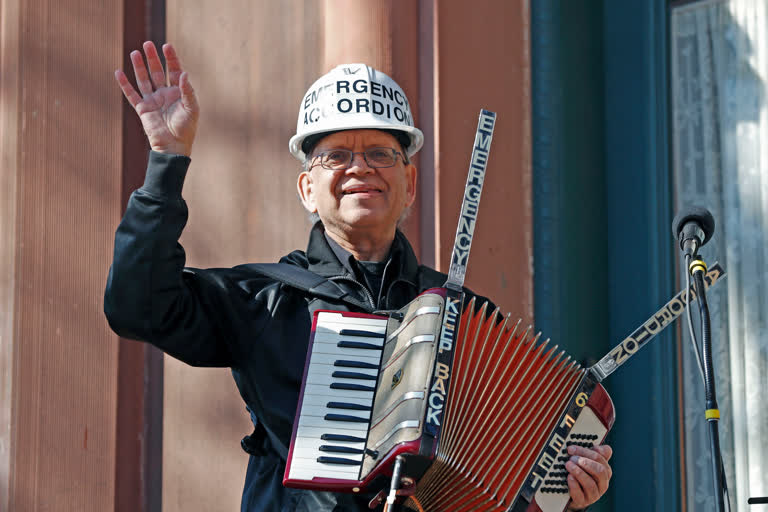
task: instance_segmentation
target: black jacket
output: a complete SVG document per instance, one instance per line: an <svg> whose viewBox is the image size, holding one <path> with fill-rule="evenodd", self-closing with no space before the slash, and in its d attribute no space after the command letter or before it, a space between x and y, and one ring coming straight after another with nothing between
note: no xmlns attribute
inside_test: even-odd
<svg viewBox="0 0 768 512"><path fill-rule="evenodd" d="M254 420L260 423L266 435L262 446L255 447L264 454L250 457L242 503L242 512L283 511L344 511L368 510L366 498L286 489L281 484L303 372L313 312L318 309L351 310L345 303L320 299L257 273L251 265L214 269L185 268L185 253L178 241L187 219L187 207L180 194L190 159L152 152L144 185L132 194L124 216L116 232L114 256L106 287L104 307L110 326L120 336L152 343L170 355L193 366L230 367L240 393ZM377 309L399 309L428 288L444 285L445 275L419 264L406 238L398 230L383 278L382 293L375 305L366 297L365 288L339 260L325 238L322 223L317 223L312 230L306 252L295 251L282 258L282 262L306 268L319 275L331 278L359 299L371 303L367 313Z"/></svg>

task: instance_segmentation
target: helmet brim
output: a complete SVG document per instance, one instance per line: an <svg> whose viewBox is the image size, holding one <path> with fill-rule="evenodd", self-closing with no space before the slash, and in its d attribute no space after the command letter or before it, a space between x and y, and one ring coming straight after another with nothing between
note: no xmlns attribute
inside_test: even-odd
<svg viewBox="0 0 768 512"><path fill-rule="evenodd" d="M409 145L404 148L409 158L411 157L422 148L424 141L423 132L417 128L406 126L395 126L385 123L372 123L356 126L349 126L343 130L370 129L375 129L385 131L397 131L404 132L408 137L410 141ZM325 134L329 134L342 130L319 129L295 135L289 141L289 150L294 157L303 163L308 157L302 148L304 142L307 138Z"/></svg>

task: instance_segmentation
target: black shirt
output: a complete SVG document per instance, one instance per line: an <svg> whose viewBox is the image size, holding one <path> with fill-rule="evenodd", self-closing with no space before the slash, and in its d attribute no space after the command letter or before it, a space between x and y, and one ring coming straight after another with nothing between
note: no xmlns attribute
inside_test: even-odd
<svg viewBox="0 0 768 512"><path fill-rule="evenodd" d="M373 261L357 261L353 255L342 247L325 232L324 235L329 245L340 262L357 280L365 285L371 293L377 304L381 295L381 289L386 265L386 261L379 262ZM391 254L386 258L389 260Z"/></svg>

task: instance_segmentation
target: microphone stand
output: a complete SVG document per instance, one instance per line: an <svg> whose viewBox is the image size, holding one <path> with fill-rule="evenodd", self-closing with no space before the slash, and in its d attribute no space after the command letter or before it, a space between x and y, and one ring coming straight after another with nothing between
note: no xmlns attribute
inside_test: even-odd
<svg viewBox="0 0 768 512"><path fill-rule="evenodd" d="M716 394L711 344L711 325L708 305L706 298L706 287L704 281L704 276L707 270L706 264L694 253L693 260L689 265L688 270L693 278L697 297L702 325L702 348L704 368L706 407L705 415L708 425L710 444L712 455L712 465L717 511L724 512L725 508L724 501L723 472L722 456L720 448L718 426L720 415L716 398Z"/></svg>

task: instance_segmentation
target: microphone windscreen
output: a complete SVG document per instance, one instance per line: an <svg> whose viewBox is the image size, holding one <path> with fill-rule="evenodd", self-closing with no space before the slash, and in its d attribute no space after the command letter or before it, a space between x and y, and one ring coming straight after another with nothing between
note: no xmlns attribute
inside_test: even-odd
<svg viewBox="0 0 768 512"><path fill-rule="evenodd" d="M715 221L713 216L706 208L695 206L689 206L681 210L675 217L672 224L672 231L676 239L679 239L680 233L687 222L694 221L698 223L704 233L704 239L701 243L702 246L710 240L715 230Z"/></svg>

